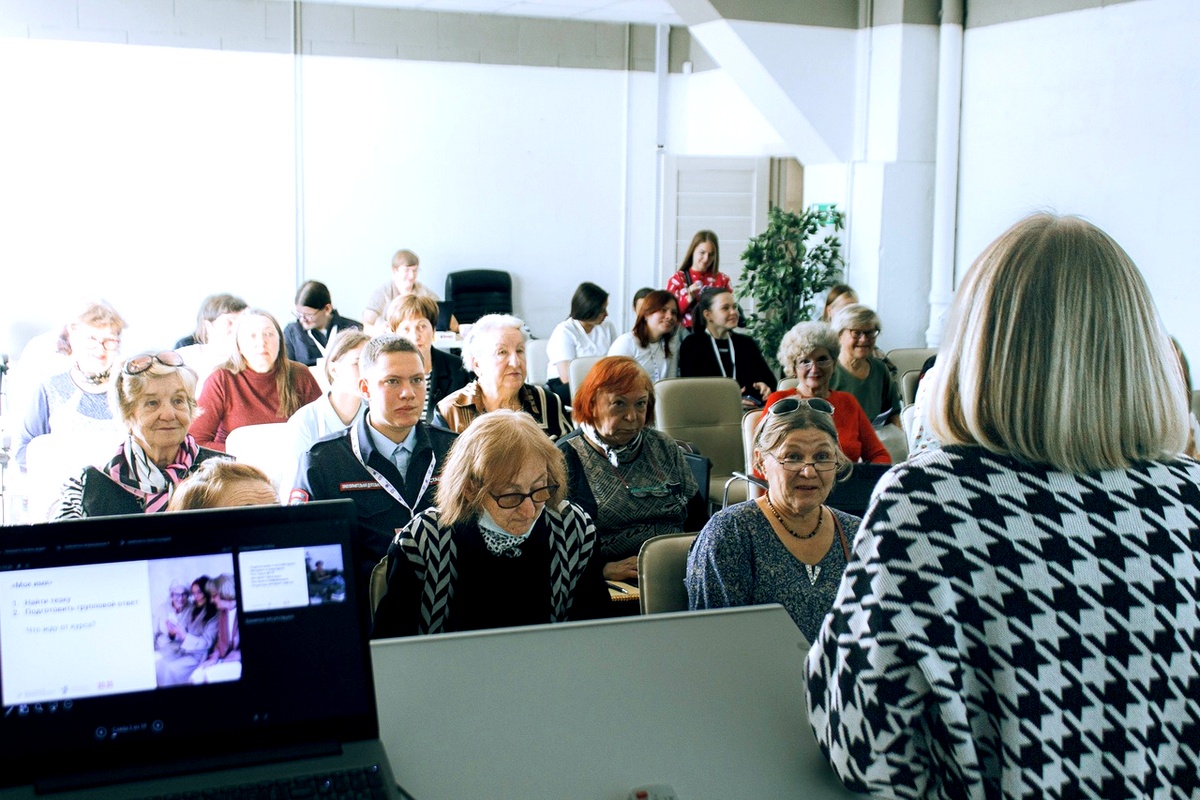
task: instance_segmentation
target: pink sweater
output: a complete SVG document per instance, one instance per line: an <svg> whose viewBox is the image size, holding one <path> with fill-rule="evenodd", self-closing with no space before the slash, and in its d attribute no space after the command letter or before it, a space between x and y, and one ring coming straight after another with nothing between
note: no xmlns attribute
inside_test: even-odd
<svg viewBox="0 0 1200 800"><path fill-rule="evenodd" d="M279 398L273 373L259 373L247 368L236 374L220 367L212 373L205 383L198 401L200 412L189 428L189 432L200 446L225 452L225 441L230 431L242 426L286 421L286 417L279 416ZM290 371L292 384L299 396L298 408L320 397L322 393L315 379L305 365L289 360L284 363Z"/></svg>

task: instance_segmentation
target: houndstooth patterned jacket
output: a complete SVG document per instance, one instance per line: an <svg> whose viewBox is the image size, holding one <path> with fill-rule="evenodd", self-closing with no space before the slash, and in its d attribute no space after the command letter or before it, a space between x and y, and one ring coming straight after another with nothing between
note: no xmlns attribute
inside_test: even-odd
<svg viewBox="0 0 1200 800"><path fill-rule="evenodd" d="M858 535L837 599L808 656L810 722L827 757L847 787L884 797L987 798L1200 798L1200 464L1187 459L1080 477L967 447L950 447L919 456L884 476Z"/></svg>

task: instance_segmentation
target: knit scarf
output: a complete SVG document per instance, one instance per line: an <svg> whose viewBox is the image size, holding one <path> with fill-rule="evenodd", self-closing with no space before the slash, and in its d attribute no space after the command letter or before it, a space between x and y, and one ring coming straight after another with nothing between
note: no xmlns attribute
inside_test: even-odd
<svg viewBox="0 0 1200 800"><path fill-rule="evenodd" d="M129 436L103 470L113 481L141 500L145 513L154 513L164 510L170 497L171 489L188 475L199 453L199 447L192 435L187 435L171 463L162 470L150 461L142 448L133 437Z"/></svg>

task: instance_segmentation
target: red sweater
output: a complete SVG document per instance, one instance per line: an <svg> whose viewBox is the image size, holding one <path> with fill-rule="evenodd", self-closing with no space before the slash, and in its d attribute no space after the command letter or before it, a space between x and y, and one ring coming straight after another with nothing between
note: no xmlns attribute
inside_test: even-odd
<svg viewBox="0 0 1200 800"><path fill-rule="evenodd" d="M833 420L838 434L838 444L843 452L851 462L860 462L887 464L892 462L889 452L879 439L869 419L853 394L832 390L826 399L834 406ZM764 405L764 419L767 410L777 401L798 394L797 390L789 389L775 392L769 395Z"/></svg>
<svg viewBox="0 0 1200 800"><path fill-rule="evenodd" d="M200 446L225 452L225 441L230 431L248 425L284 422L287 418L279 415L279 400L274 373L258 373L248 368L236 374L220 367L207 378L198 401L200 412L189 428L189 432ZM290 371L292 384L299 396L298 408L321 397L322 393L315 379L305 365L287 359L284 364Z"/></svg>

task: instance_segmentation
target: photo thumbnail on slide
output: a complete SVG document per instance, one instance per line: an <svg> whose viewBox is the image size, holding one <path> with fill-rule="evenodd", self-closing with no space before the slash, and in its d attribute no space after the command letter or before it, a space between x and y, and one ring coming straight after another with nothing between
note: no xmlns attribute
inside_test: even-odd
<svg viewBox="0 0 1200 800"><path fill-rule="evenodd" d="M231 553L155 560L149 563L150 584L153 597L157 600L151 640L154 646L156 686L167 687L232 681L241 678L241 654L236 582L233 573L233 558Z"/></svg>
<svg viewBox="0 0 1200 800"><path fill-rule="evenodd" d="M240 552L239 563L243 594L242 602L245 612L253 612L300 607L328 602L342 602L345 598L344 568L341 548L337 545L302 547Z"/></svg>

